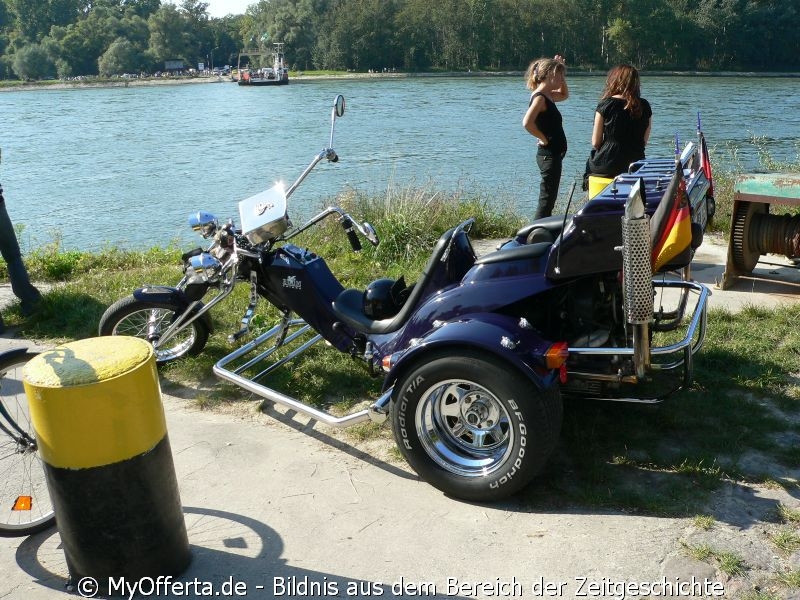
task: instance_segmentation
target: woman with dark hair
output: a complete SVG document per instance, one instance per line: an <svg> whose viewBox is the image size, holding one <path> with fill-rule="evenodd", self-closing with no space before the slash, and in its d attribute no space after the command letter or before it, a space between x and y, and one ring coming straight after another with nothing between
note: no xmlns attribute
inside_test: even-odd
<svg viewBox="0 0 800 600"><path fill-rule="evenodd" d="M592 138L592 151L587 164L584 186L587 190L588 175L612 177L627 171L631 163L645 158L645 148L650 135L652 111L649 102L640 96L640 81L638 72L632 65L622 64L612 68L608 74L605 87L596 110Z"/></svg>

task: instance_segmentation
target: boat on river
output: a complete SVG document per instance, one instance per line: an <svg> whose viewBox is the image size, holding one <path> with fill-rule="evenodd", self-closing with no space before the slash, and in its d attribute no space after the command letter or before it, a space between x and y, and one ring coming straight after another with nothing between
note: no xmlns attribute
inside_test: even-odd
<svg viewBox="0 0 800 600"><path fill-rule="evenodd" d="M274 43L272 50L268 52L256 51L244 51L240 53L237 66L238 80L238 85L243 86L263 86L286 85L289 83L289 72L288 68L285 64L284 43ZM266 67L254 68L241 66L243 56L246 57L248 66L251 57L262 56L272 54L273 62L272 67Z"/></svg>

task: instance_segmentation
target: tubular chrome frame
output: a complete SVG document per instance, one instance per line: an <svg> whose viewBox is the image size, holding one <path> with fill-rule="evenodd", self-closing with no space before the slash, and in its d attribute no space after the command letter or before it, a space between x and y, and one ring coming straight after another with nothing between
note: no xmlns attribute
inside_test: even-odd
<svg viewBox="0 0 800 600"><path fill-rule="evenodd" d="M242 375L244 371L269 358L274 352L313 330L301 319L292 319L287 313L278 324L252 341L219 360L212 369L215 375L263 398L288 407L313 419L333 427L344 428L367 421L382 423L387 419L393 388L389 388L368 408L340 417L312 407L298 400L256 381L304 352L321 340L322 336L317 334L281 358L271 363L256 375L249 378ZM227 368L229 364L255 351L261 346L277 337L273 345L235 368Z"/></svg>
<svg viewBox="0 0 800 600"><path fill-rule="evenodd" d="M687 303L688 295L692 293L696 294L697 298L690 321L687 326L685 336L680 341L664 346L651 347L650 352L651 357L668 357L675 354L679 355L674 361L666 363L652 363L648 368L652 371L667 372L682 368L681 384L662 396L651 398L619 398L597 397L593 399L652 404L659 403L671 394L689 385L692 377L693 357L703 346L707 321L707 301L711 291L704 285L694 281L653 281L654 287L674 288L680 290L681 296L676 322L680 321ZM591 356L617 356L634 357L636 350L632 347L593 348L589 347L570 347L568 351L570 355ZM633 375L615 375L568 370L568 377L589 380L636 384L640 382L640 378Z"/></svg>
<svg viewBox="0 0 800 600"><path fill-rule="evenodd" d="M387 419L393 388L389 388L368 408L340 417L312 407L257 381L306 351L322 339L321 335L314 335L282 357L270 363L255 376L247 377L243 375L245 371L268 359L276 351L313 331L306 322L286 314L279 323L247 344L219 360L212 369L215 375L261 397L294 410L299 413L330 426L344 428L367 421L382 423ZM710 293L707 287L699 283L683 281L655 281L654 286L679 289L681 293L680 306L685 307L688 294L697 294L697 300L683 339L670 345L651 348L651 356L667 356L679 353L678 359L666 364L652 363L649 369L666 372L683 368L682 382L667 394L656 398L600 398L596 399L653 404L661 402L666 396L689 384L691 380L693 354L701 349L705 338L707 300ZM569 371L567 376L591 380L636 384L641 380L633 375L614 375ZM635 348L569 348L570 354L604 356L634 356ZM272 346L263 350L240 365L228 368L230 364L251 354L272 340Z"/></svg>

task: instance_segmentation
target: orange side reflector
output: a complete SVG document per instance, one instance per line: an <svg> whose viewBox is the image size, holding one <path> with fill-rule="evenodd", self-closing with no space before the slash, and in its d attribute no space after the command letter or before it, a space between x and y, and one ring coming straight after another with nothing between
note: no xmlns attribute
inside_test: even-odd
<svg viewBox="0 0 800 600"><path fill-rule="evenodd" d="M32 508L32 496L19 496L13 504L12 511L30 511Z"/></svg>
<svg viewBox="0 0 800 600"><path fill-rule="evenodd" d="M557 342L548 349L545 354L545 364L548 369L558 369L565 363L568 357L568 346L567 342Z"/></svg>

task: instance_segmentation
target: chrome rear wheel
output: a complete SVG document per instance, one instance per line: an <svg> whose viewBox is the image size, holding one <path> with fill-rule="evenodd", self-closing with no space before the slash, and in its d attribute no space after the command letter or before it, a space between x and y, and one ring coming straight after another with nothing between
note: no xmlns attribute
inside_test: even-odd
<svg viewBox="0 0 800 600"><path fill-rule="evenodd" d="M562 405L557 383L539 384L499 357L466 349L451 349L422 355L395 383L391 411L393 432L399 449L410 465L424 480L451 496L472 501L495 501L511 495L526 486L542 469L555 448L561 427Z"/></svg>
<svg viewBox="0 0 800 600"><path fill-rule="evenodd" d="M515 434L506 408L489 390L471 381L449 380L440 383L423 393L415 414L415 424L420 441L428 454L441 467L457 475L468 477L482 477L490 474L500 468L507 458L513 445Z"/></svg>

